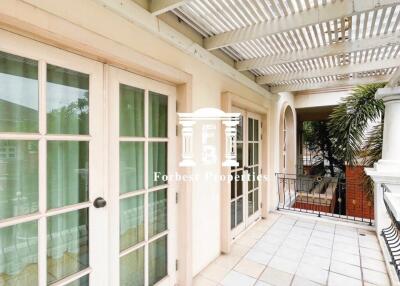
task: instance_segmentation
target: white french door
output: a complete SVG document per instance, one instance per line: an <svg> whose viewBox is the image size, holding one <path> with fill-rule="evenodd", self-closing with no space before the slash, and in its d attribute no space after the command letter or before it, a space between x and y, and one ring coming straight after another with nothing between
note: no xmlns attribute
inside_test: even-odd
<svg viewBox="0 0 400 286"><path fill-rule="evenodd" d="M94 286L119 285L124 286L175 285L176 236L175 215L175 184L162 179L175 171L176 88L49 46L5 31L0 31L0 286Z"/></svg>
<svg viewBox="0 0 400 286"><path fill-rule="evenodd" d="M109 95L108 104L110 108L110 155L111 159L110 178L110 243L110 266L111 272L110 285L130 286L167 285L175 285L175 225L174 221L175 187L173 182L167 182L163 176L170 174L175 170L175 152L176 136L175 132L176 120L176 88L112 67L109 70Z"/></svg>
<svg viewBox="0 0 400 286"><path fill-rule="evenodd" d="M100 63L0 30L0 236L0 285L22 286L69 285L104 285L107 258L104 254L102 236L107 230L105 222L107 218L105 209L93 207L94 200L104 196L104 164L101 157L103 151L103 100L102 96L103 68Z"/></svg>
<svg viewBox="0 0 400 286"><path fill-rule="evenodd" d="M261 185L257 177L261 172L261 116L238 108L233 108L233 111L241 114L240 122L237 128L237 137L236 150L239 167L231 167L231 175L240 179L231 181L231 237L234 238L260 217L261 193Z"/></svg>

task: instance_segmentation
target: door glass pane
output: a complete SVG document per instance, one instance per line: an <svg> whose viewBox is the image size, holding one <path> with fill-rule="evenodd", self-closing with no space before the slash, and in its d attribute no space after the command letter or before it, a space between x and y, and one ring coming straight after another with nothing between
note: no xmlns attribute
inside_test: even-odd
<svg viewBox="0 0 400 286"><path fill-rule="evenodd" d="M259 122L258 120L254 120L254 141L258 141L259 139Z"/></svg>
<svg viewBox="0 0 400 286"><path fill-rule="evenodd" d="M7 227L0 229L0 285L34 286L38 285L38 254L37 221L32 222L29 222Z"/></svg>
<svg viewBox="0 0 400 286"><path fill-rule="evenodd" d="M243 192L243 190L242 185L243 187L242 177L243 171L240 171L237 173L239 178L238 177L237 184L237 196L241 196Z"/></svg>
<svg viewBox="0 0 400 286"><path fill-rule="evenodd" d="M128 248L144 240L144 196L141 195L121 200L120 205L120 249L123 250Z"/></svg>
<svg viewBox="0 0 400 286"><path fill-rule="evenodd" d="M248 121L248 139L249 141L253 141L253 119L249 118Z"/></svg>
<svg viewBox="0 0 400 286"><path fill-rule="evenodd" d="M83 277L82 277L78 280L70 283L65 286L89 286L89 276L87 275Z"/></svg>
<svg viewBox="0 0 400 286"><path fill-rule="evenodd" d="M168 271L167 270L167 236L164 236L149 244L149 284L150 286L155 284L167 275Z"/></svg>
<svg viewBox="0 0 400 286"><path fill-rule="evenodd" d="M167 189L163 189L149 193L149 238L167 229Z"/></svg>
<svg viewBox="0 0 400 286"><path fill-rule="evenodd" d="M120 83L120 108L119 112L120 120L120 136L144 137L144 96L145 90L121 84Z"/></svg>
<svg viewBox="0 0 400 286"><path fill-rule="evenodd" d="M254 188L257 188L259 183L258 180L258 178L257 178L259 174L258 171L258 167L255 167L254 170L255 170L254 173L255 177L254 182Z"/></svg>
<svg viewBox="0 0 400 286"><path fill-rule="evenodd" d="M165 184L167 183L162 180L162 176L167 174L167 143L163 142L152 142L148 144L149 148L148 153L149 151L148 170L149 170L148 175L148 182L149 188Z"/></svg>
<svg viewBox="0 0 400 286"><path fill-rule="evenodd" d="M243 143L238 143L237 146L237 160L239 164L240 165L236 168L240 168L243 167Z"/></svg>
<svg viewBox="0 0 400 286"><path fill-rule="evenodd" d="M37 61L32 60L2 52L0 52L0 132L25 132L34 133L38 132L38 65Z"/></svg>
<svg viewBox="0 0 400 286"><path fill-rule="evenodd" d="M89 75L52 65L47 65L47 98L46 102L47 114L47 129L49 134L89 134Z"/></svg>
<svg viewBox="0 0 400 286"><path fill-rule="evenodd" d="M240 224L243 220L243 198L239 198L237 201L237 212L236 210L237 216L237 221L236 225Z"/></svg>
<svg viewBox="0 0 400 286"><path fill-rule="evenodd" d="M78 142L74 141L48 141L47 148L47 195L48 209L61 207L82 202L88 201L89 177L89 143L82 141Z"/></svg>
<svg viewBox="0 0 400 286"><path fill-rule="evenodd" d="M259 145L258 143L254 143L254 164L258 164L259 162Z"/></svg>
<svg viewBox="0 0 400 286"><path fill-rule="evenodd" d="M47 282L50 284L82 270L89 266L89 220L88 209L83 209L54 216L48 218L47 227Z"/></svg>
<svg viewBox="0 0 400 286"><path fill-rule="evenodd" d="M254 168L250 168L248 172L249 172L248 190L249 191L251 191L253 189L254 179Z"/></svg>
<svg viewBox="0 0 400 286"><path fill-rule="evenodd" d="M120 142L120 193L125 193L133 191L138 190L144 189L144 142Z"/></svg>
<svg viewBox="0 0 400 286"><path fill-rule="evenodd" d="M20 141L8 140L6 141L0 141L0 219L3 219L38 212L38 141Z"/></svg>
<svg viewBox="0 0 400 286"><path fill-rule="evenodd" d="M168 97L164 95L149 91L149 136L152 137L164 137L162 138L168 137L167 129L168 123Z"/></svg>
<svg viewBox="0 0 400 286"><path fill-rule="evenodd" d="M232 230L235 226L235 201L231 202L231 228Z"/></svg>
<svg viewBox="0 0 400 286"><path fill-rule="evenodd" d="M235 192L236 178L235 180L236 173L234 172L230 174L233 176L233 177L231 181L231 199L234 199L235 197Z"/></svg>
<svg viewBox="0 0 400 286"><path fill-rule="evenodd" d="M144 286L144 246L120 258L120 286Z"/></svg>
<svg viewBox="0 0 400 286"><path fill-rule="evenodd" d="M238 141L242 141L243 139L243 116L240 116L239 123L237 127L237 139Z"/></svg>
<svg viewBox="0 0 400 286"><path fill-rule="evenodd" d="M250 166L254 164L253 155L254 157L253 145L254 145L253 143L249 143L248 146L248 162L249 166Z"/></svg>
<svg viewBox="0 0 400 286"><path fill-rule="evenodd" d="M248 196L248 216L252 215L254 211L253 210L253 203L254 205L253 197L253 193L249 193Z"/></svg>
<svg viewBox="0 0 400 286"><path fill-rule="evenodd" d="M257 189L255 190L254 191L254 210L255 212L258 211L259 207L258 193L259 193L258 189Z"/></svg>

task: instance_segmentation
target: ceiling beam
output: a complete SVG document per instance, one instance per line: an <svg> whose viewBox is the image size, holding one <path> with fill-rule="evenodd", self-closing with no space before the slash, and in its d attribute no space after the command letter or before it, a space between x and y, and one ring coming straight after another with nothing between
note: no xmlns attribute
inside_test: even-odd
<svg viewBox="0 0 400 286"><path fill-rule="evenodd" d="M392 34L386 34L370 38L362 39L354 41L340 42L325 46L310 49L275 55L241 61L236 63L236 68L240 71L264 68L271 66L289 63L291 62L323 57L353 52L380 47L394 45L400 45L400 31Z"/></svg>
<svg viewBox="0 0 400 286"><path fill-rule="evenodd" d="M313 78L327 76L343 75L344 74L357 73L382 69L395 67L400 65L400 57L395 59L388 59L363 63L359 63L332 67L324 69L318 69L314 70L281 74L274 74L257 77L256 82L259 84L267 84L278 83L283 81L298 80L309 78Z"/></svg>
<svg viewBox="0 0 400 286"><path fill-rule="evenodd" d="M326 82L310 83L299 84L287 85L282 85L270 88L271 93L287 92L291 92L309 90L316 89L335 88L347 86L352 87L356 86L370 83L385 82L389 81L391 75L384 75L380 76L374 76L362 78L350 79L331 81Z"/></svg>
<svg viewBox="0 0 400 286"><path fill-rule="evenodd" d="M150 2L150 12L154 15L156 16L167 12L179 7L183 5L188 1L186 0L149 0Z"/></svg>
<svg viewBox="0 0 400 286"><path fill-rule="evenodd" d="M399 0L339 0L330 4L322 6L318 6L301 12L278 18L274 20L261 22L256 24L216 35L205 39L204 44L206 49L211 50L220 48L247 41L272 35L278 33L286 32L298 28L300 28L344 17L348 17L360 13L369 11L387 6L399 4Z"/></svg>

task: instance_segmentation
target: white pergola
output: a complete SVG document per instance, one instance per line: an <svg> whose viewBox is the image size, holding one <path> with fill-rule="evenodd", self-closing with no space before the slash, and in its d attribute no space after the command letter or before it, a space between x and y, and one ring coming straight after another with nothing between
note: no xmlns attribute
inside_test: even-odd
<svg viewBox="0 0 400 286"><path fill-rule="evenodd" d="M203 36L203 47L208 51L220 50L234 60L236 69L241 72L248 71L254 75L256 82L273 92L290 91L348 86L373 82L389 81L400 64L400 0L185 0L151 0L149 9L156 16L167 12L172 13Z"/></svg>

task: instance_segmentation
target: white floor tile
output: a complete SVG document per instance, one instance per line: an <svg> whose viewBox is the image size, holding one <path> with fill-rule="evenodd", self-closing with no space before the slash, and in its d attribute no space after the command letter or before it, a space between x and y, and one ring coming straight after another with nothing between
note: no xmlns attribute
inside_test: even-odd
<svg viewBox="0 0 400 286"><path fill-rule="evenodd" d="M307 253L305 253L302 258L301 262L299 263L304 263L327 270L329 270L330 265L331 261L330 258L322 257L315 255Z"/></svg>
<svg viewBox="0 0 400 286"><path fill-rule="evenodd" d="M387 273L387 271L385 263L383 261L374 259L367 257L362 257L361 260L361 264L362 268L366 268L372 270L378 271L380 272Z"/></svg>
<svg viewBox="0 0 400 286"><path fill-rule="evenodd" d="M208 279L200 275L199 275L195 277L193 281L193 286L217 286L218 284L218 283Z"/></svg>
<svg viewBox="0 0 400 286"><path fill-rule="evenodd" d="M254 278L258 278L265 268L265 265L247 259L243 259L235 266L234 270L238 272L249 276Z"/></svg>
<svg viewBox="0 0 400 286"><path fill-rule="evenodd" d="M306 248L305 252L308 253L323 257L330 258L331 256L331 249L330 249L323 247L309 244Z"/></svg>
<svg viewBox="0 0 400 286"><path fill-rule="evenodd" d="M323 284L319 284L302 277L298 276L295 276L291 285L292 286L319 286Z"/></svg>
<svg viewBox="0 0 400 286"><path fill-rule="evenodd" d="M333 241L321 238L311 236L310 241L309 239L309 244L320 246L327 248L332 248L333 244Z"/></svg>
<svg viewBox="0 0 400 286"><path fill-rule="evenodd" d="M325 285L327 283L328 275L328 271L310 264L305 263L301 263L298 268L296 274L296 275L307 279L317 283Z"/></svg>
<svg viewBox="0 0 400 286"><path fill-rule="evenodd" d="M341 242L334 242L333 247L334 252L336 250L337 250L345 252L351 254L359 255L359 253L360 251L358 246L357 245L353 245Z"/></svg>
<svg viewBox="0 0 400 286"><path fill-rule="evenodd" d="M201 276L203 276L203 277L216 282L220 282L228 273L231 270L228 268L226 268L220 265L216 264L212 263L214 264L209 265L205 270L201 272Z"/></svg>
<svg viewBox="0 0 400 286"><path fill-rule="evenodd" d="M275 254L278 249L280 248L280 244L277 244L265 241L260 241L256 243L253 248L254 249L262 250L263 251L270 254Z"/></svg>
<svg viewBox="0 0 400 286"><path fill-rule="evenodd" d="M257 281L255 285L256 286L274 286L272 285L261 281Z"/></svg>
<svg viewBox="0 0 400 286"><path fill-rule="evenodd" d="M329 272L328 286L361 286L363 285L361 281L360 280L345 276L335 273Z"/></svg>
<svg viewBox="0 0 400 286"><path fill-rule="evenodd" d="M220 284L224 286L252 286L255 284L256 280L256 279L243 274L239 273L235 271L232 271L228 273L228 274L222 281Z"/></svg>
<svg viewBox="0 0 400 286"><path fill-rule="evenodd" d="M287 258L277 257L279 256L274 256L267 266L269 266L282 271L293 274L296 273L296 272L299 262Z"/></svg>
<svg viewBox="0 0 400 286"><path fill-rule="evenodd" d="M347 276L357 279L361 280L361 269L360 267L341 262L337 261L332 261L330 269L330 271Z"/></svg>
<svg viewBox="0 0 400 286"><path fill-rule="evenodd" d="M360 252L362 257L367 257L378 260L384 261L382 253L380 250L376 250L367 248L360 247Z"/></svg>
<svg viewBox="0 0 400 286"><path fill-rule="evenodd" d="M332 255L332 259L354 265L359 266L360 266L360 256L358 255L352 254L338 250L333 250Z"/></svg>
<svg viewBox="0 0 400 286"><path fill-rule="evenodd" d="M257 249L253 249L249 251L249 253L244 257L254 262L261 263L259 264L267 265L270 261L272 257L272 255L263 251Z"/></svg>
<svg viewBox="0 0 400 286"><path fill-rule="evenodd" d="M275 269L271 267L267 267L266 269L261 275L259 279L260 280L269 284L276 286L288 286L290 285L292 281L293 275L286 272Z"/></svg>
<svg viewBox="0 0 400 286"><path fill-rule="evenodd" d="M388 278L387 274L377 271L375 271L367 269L363 268L365 269L362 269L363 273L363 277L364 281L372 283L377 285L384 286L389 286L390 284L389 278Z"/></svg>
<svg viewBox="0 0 400 286"><path fill-rule="evenodd" d="M292 260L293 261L300 261L303 255L303 250L294 249L290 247L286 246L281 246L274 256L276 256Z"/></svg>

